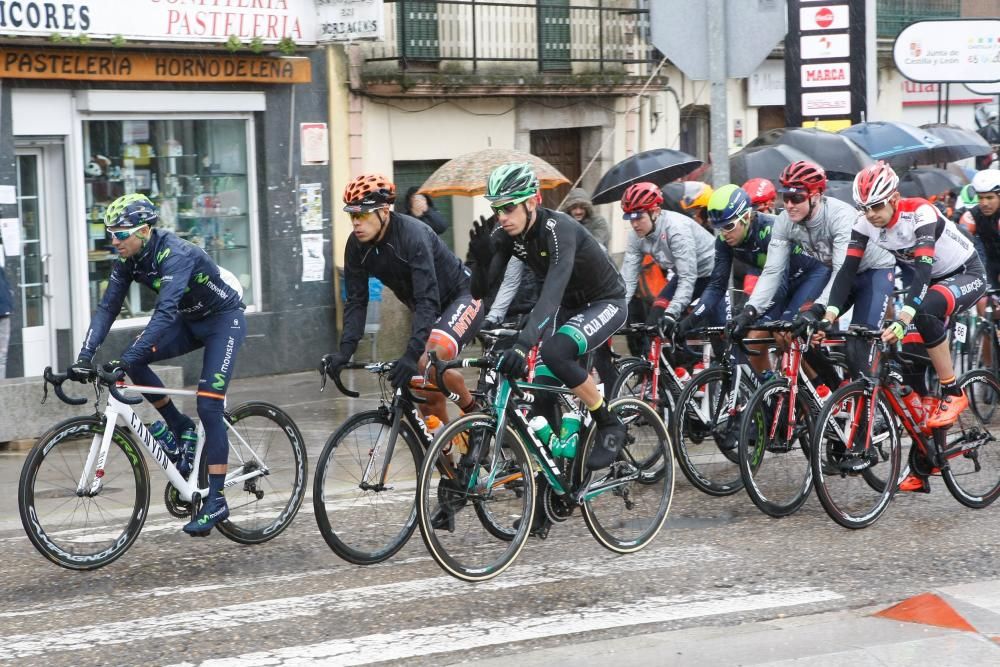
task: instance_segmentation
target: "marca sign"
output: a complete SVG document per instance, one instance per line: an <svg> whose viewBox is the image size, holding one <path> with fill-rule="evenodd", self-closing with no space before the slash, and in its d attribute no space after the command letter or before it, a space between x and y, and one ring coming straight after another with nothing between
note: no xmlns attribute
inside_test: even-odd
<svg viewBox="0 0 1000 667"><path fill-rule="evenodd" d="M272 45L288 37L298 44L316 44L319 25L314 0L74 0L50 1L21 0L17 1L0 1L0 34L29 36L49 38L53 33L68 36L83 34L96 39L109 39L119 35L130 41L155 42L224 42L234 35L247 42L255 38Z"/></svg>
<svg viewBox="0 0 1000 667"><path fill-rule="evenodd" d="M988 83L1000 81L1000 19L959 19L954 20L920 21L906 26L897 37L893 47L893 55L896 67L909 80L919 82L937 82Z"/></svg>
<svg viewBox="0 0 1000 667"><path fill-rule="evenodd" d="M851 79L849 62L802 65L800 84L803 88L812 87L846 87L850 85Z"/></svg>

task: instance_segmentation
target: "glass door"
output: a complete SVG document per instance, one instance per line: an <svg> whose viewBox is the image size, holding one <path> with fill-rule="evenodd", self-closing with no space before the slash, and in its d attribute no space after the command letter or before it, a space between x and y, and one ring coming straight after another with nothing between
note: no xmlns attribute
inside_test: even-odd
<svg viewBox="0 0 1000 667"><path fill-rule="evenodd" d="M23 320L22 336L24 355L24 377L41 376L44 368L55 364L55 333L51 324L50 301L52 297L48 284L50 255L47 250L42 170L42 149L36 148L17 150L17 191L18 213L21 224L21 241L19 301Z"/></svg>

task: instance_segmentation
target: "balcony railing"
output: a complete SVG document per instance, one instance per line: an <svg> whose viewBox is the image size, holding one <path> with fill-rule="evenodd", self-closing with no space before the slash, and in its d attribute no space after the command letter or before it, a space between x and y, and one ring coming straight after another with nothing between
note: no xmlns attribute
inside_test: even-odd
<svg viewBox="0 0 1000 667"><path fill-rule="evenodd" d="M646 65L654 53L648 41L648 10L639 8L637 0L520 0L497 2L479 0L385 0L385 42L362 46L365 63L398 63L398 67L435 67L442 72L524 72L528 70L557 73L606 72L624 72L627 65Z"/></svg>
<svg viewBox="0 0 1000 667"><path fill-rule="evenodd" d="M961 14L961 0L878 0L877 9L877 36L884 38L895 38L906 25L919 20L930 20L948 18L958 18Z"/></svg>

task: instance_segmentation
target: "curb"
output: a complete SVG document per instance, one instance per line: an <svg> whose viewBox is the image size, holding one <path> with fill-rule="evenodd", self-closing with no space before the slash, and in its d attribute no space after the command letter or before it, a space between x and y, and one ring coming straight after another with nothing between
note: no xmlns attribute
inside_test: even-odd
<svg viewBox="0 0 1000 667"><path fill-rule="evenodd" d="M0 442L0 452L28 452L34 445L37 439L19 439L6 442Z"/></svg>

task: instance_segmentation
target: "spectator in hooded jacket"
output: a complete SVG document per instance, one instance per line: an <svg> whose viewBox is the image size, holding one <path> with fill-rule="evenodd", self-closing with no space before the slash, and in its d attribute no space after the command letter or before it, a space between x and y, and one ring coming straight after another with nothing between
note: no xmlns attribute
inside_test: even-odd
<svg viewBox="0 0 1000 667"><path fill-rule="evenodd" d="M607 221L596 213L590 197L584 189L577 188L570 191L560 211L567 213L587 229L607 253L610 243L610 229Z"/></svg>
<svg viewBox="0 0 1000 667"><path fill-rule="evenodd" d="M439 236L444 234L448 228L448 222L440 212L435 208L432 200L429 196L418 193L419 187L415 186L409 188L404 199L396 209L398 213L411 216L424 222Z"/></svg>

